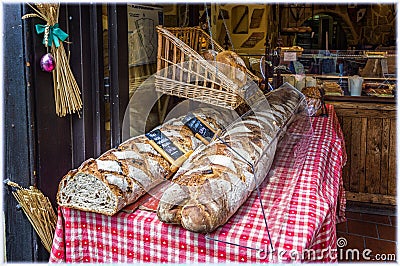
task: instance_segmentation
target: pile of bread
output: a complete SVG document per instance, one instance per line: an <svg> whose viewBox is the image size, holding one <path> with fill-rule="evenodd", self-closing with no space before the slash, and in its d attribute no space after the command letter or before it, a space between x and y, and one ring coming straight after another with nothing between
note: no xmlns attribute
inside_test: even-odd
<svg viewBox="0 0 400 266"><path fill-rule="evenodd" d="M217 63L218 72L220 71L226 76L232 80L241 88L247 81L247 68L242 58L236 53L232 51L228 50L217 53L216 51L211 50L207 50L202 53L202 56L213 64Z"/></svg>
<svg viewBox="0 0 400 266"><path fill-rule="evenodd" d="M394 97L396 86L396 85L381 83L374 82L370 82L368 83L363 83L362 88L362 93L368 96L391 97Z"/></svg>
<svg viewBox="0 0 400 266"><path fill-rule="evenodd" d="M324 88L325 95L332 96L343 96L344 94L343 90L342 89L338 83L334 82L324 81L322 85L323 90Z"/></svg>
<svg viewBox="0 0 400 266"><path fill-rule="evenodd" d="M323 95L321 94L321 90L319 86L315 86L311 87L306 87L302 89L302 92L306 97L307 106L308 110L308 114L311 116L317 116L321 115L323 110L321 109L323 108L322 103L322 99Z"/></svg>
<svg viewBox="0 0 400 266"><path fill-rule="evenodd" d="M161 198L157 214L160 220L167 223L181 224L185 228L191 231L206 233L214 230L225 223L239 208L247 199L250 194L265 178L273 161L277 143L282 131L288 124L296 111L302 98L301 94L294 90L278 89L267 95L270 108L256 108L253 113L232 124L220 138L207 146L203 146L196 150L172 178L173 185L166 190Z"/></svg>
<svg viewBox="0 0 400 266"><path fill-rule="evenodd" d="M141 135L127 140L116 148L108 151L96 159L90 159L82 163L78 169L71 170L60 182L57 197L58 204L62 206L109 215L113 215L127 205L134 202L148 191L166 179L170 178L174 173L171 169L171 164L151 146L145 135ZM182 122L183 117L172 119L158 127L171 141L177 143L187 151L196 150L202 143ZM225 128L234 118L228 110L205 107L198 113L193 113L206 120L213 129ZM221 117L217 121L215 117Z"/></svg>
<svg viewBox="0 0 400 266"><path fill-rule="evenodd" d="M289 124L304 96L295 89L280 88L266 95L270 108L264 105L236 120L234 111L212 108L202 108L192 113L204 119L213 129L225 129L223 134L217 139L206 145L196 138L189 128L182 123L182 117L175 118L158 127L171 141L176 142L187 151L194 151L175 174L171 169L171 164L165 159L149 144L149 140L143 135L129 139L114 149L109 150L98 158L85 161L79 168L71 171L61 180L57 197L58 204L61 206L110 215L114 215L125 206L134 202L148 191L169 178L171 185L164 191L157 212L158 218L163 222L180 224L186 229L198 232L210 232L227 221L244 202L257 185L261 183L267 174L274 157L277 140L285 127Z"/></svg>
<svg viewBox="0 0 400 266"><path fill-rule="evenodd" d="M298 27L290 27L284 28L283 27L282 32L293 33L301 33L312 32L312 28L308 26L302 26Z"/></svg>

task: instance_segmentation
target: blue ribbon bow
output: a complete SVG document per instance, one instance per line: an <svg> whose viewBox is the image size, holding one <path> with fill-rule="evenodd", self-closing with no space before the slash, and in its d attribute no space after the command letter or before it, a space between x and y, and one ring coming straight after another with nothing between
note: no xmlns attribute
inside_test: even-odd
<svg viewBox="0 0 400 266"><path fill-rule="evenodd" d="M60 43L60 41L64 41L68 36L68 34L64 32L64 31L60 29L58 23L57 23L52 26L46 25L36 24L35 26L37 34L41 34L45 32L47 26L48 28L49 26L48 41L47 46L52 46L53 40L56 47L59 47ZM43 44L47 45L46 44L44 38L43 43Z"/></svg>

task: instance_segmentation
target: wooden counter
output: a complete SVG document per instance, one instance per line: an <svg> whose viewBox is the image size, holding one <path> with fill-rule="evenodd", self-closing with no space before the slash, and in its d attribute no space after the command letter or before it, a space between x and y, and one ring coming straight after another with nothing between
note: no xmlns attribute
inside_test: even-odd
<svg viewBox="0 0 400 266"><path fill-rule="evenodd" d="M375 101L368 97L349 97L351 96L338 99L327 97L327 103L333 104L344 134L347 154L347 162L343 170L343 180L346 193L346 197L348 200L373 203L396 205L396 106L395 99L378 99Z"/></svg>

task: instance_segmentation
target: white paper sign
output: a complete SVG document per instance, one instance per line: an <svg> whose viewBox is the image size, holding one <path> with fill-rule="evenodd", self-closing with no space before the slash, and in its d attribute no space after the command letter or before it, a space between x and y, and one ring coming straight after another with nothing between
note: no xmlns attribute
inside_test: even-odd
<svg viewBox="0 0 400 266"><path fill-rule="evenodd" d="M129 56L129 65L134 66L146 64L155 63L157 58L157 37L156 26L162 24L163 14L163 9L158 7L139 5L127 5L128 21L128 34Z"/></svg>
<svg viewBox="0 0 400 266"><path fill-rule="evenodd" d="M383 75L388 74L389 70L388 72L388 66L387 59L381 59L381 61L382 73L385 74Z"/></svg>
<svg viewBox="0 0 400 266"><path fill-rule="evenodd" d="M295 52L284 52L284 61L296 61L297 59L297 53Z"/></svg>

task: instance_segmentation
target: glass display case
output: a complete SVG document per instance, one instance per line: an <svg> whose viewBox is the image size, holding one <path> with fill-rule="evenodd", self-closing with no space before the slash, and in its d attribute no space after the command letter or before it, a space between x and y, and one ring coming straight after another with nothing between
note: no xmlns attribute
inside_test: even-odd
<svg viewBox="0 0 400 266"><path fill-rule="evenodd" d="M361 92L359 96L380 97L384 97L388 99L394 99L396 92L396 50L376 50L372 51L362 50L310 50L304 49L301 53L297 52L293 52L289 49L280 48L279 54L276 52L272 55L266 57L270 60L265 60L266 56L260 50L260 53L248 54L241 53L249 67L253 71L262 78L265 78L265 70L268 65L274 69L274 75L268 78L272 85L274 79L281 78L280 85L284 82L288 82L300 90L306 86L311 86L320 85L327 88L327 96L355 96L356 93L351 94L350 83L357 84L353 81L360 77ZM279 56L279 61L273 58ZM332 92L328 89L333 88Z"/></svg>

